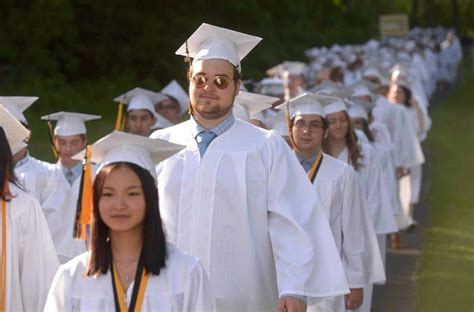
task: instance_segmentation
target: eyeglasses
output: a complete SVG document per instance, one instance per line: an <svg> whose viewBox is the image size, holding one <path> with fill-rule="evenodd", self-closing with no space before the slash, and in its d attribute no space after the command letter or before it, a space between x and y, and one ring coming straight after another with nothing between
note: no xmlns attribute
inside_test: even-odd
<svg viewBox="0 0 474 312"><path fill-rule="evenodd" d="M215 75L210 78L215 87L222 90L227 88L229 84L232 79L227 76L223 75ZM191 80L195 88L202 88L206 85L207 85L209 81L209 77L207 75L203 74L197 74L191 78Z"/></svg>
<svg viewBox="0 0 474 312"><path fill-rule="evenodd" d="M315 122L311 122L308 124L306 124L303 120L299 120L294 123L294 126L297 130L302 131L307 128L308 129L313 132L316 131L323 129L323 125L321 123Z"/></svg>

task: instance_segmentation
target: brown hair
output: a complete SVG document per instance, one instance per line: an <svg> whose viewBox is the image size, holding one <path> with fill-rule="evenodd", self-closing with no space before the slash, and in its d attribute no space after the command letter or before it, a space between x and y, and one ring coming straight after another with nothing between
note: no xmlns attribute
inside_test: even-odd
<svg viewBox="0 0 474 312"><path fill-rule="evenodd" d="M8 185L9 182L21 189L23 189L19 183L15 174L13 162L12 157L12 153L4 129L0 126L0 199L7 201L12 197Z"/></svg>
<svg viewBox="0 0 474 312"><path fill-rule="evenodd" d="M165 235L159 210L158 192L154 178L148 171L135 164L126 162L119 162L107 165L97 174L93 186L93 210L92 233L90 252L90 257L87 270L85 275L90 276L107 273L112 259L112 252L108 237L109 233L109 228L101 218L99 210L99 203L102 191L106 178L110 173L119 168L129 168L137 175L140 180L145 198L146 208L143 230L143 237L144 237L142 250L144 259L144 268L147 272L155 275L159 275L162 268L164 268L167 254Z"/></svg>
<svg viewBox="0 0 474 312"><path fill-rule="evenodd" d="M346 110L343 111L345 116L348 123L348 130L346 134L345 141L349 154L349 162L353 167L356 171L363 165L359 163L359 158L363 156L357 141L357 137L355 133L353 124ZM327 137L323 142L323 151L330 154L329 144L329 140ZM335 157L335 155L330 155Z"/></svg>

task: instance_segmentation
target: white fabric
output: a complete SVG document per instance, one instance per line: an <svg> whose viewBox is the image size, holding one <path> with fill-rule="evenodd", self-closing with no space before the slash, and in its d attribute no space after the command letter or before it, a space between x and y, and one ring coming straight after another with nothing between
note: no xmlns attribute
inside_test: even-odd
<svg viewBox="0 0 474 312"><path fill-rule="evenodd" d="M63 192L61 188L58 188L59 181L62 181L60 175L62 175L61 171L50 170L48 163L36 159L29 155L26 155L26 161L20 166L15 166L15 173L20 183L25 191L37 199L42 209L52 237L55 237L60 229L63 225L62 212L58 203L63 203L66 199L66 192Z"/></svg>
<svg viewBox="0 0 474 312"><path fill-rule="evenodd" d="M399 104L391 104L385 97L378 97L376 106L373 110L373 115L375 119L386 125L391 135L394 148L392 154L395 168L407 168L422 164L425 161L422 149L409 115L409 111L403 106Z"/></svg>
<svg viewBox="0 0 474 312"><path fill-rule="evenodd" d="M375 119L369 126L374 138L373 146L377 153L380 157L382 169L382 178L386 185L386 189L392 208L394 216L395 215L399 214L401 209L398 192L398 181L395 174L395 169L393 163L392 154L393 146L389 132L386 126Z"/></svg>
<svg viewBox="0 0 474 312"><path fill-rule="evenodd" d="M131 98L127 106L127 112L129 112L132 110L139 110L143 109L144 110L148 110L154 117L155 115L155 111L153 103L149 97L145 95L141 94L137 94Z"/></svg>
<svg viewBox="0 0 474 312"><path fill-rule="evenodd" d="M149 276L142 305L142 311L213 311L214 307L208 278L202 266L197 259L181 252L169 246L166 266L158 276L153 275ZM114 298L110 270L105 274L95 277L85 277L88 253L84 253L66 264L61 266L56 275L52 284L45 307L45 311L115 311ZM126 303L130 303L133 287L133 281L126 292Z"/></svg>
<svg viewBox="0 0 474 312"><path fill-rule="evenodd" d="M10 183L10 189L15 196L7 205L7 218L6 223L7 229L6 270L7 274L6 283L6 302L5 311L42 311L46 300L47 293L59 264L44 216L36 199L18 189Z"/></svg>
<svg viewBox="0 0 474 312"><path fill-rule="evenodd" d="M383 181L381 177L381 169L380 162L373 148L366 143L360 143L361 153L362 156L359 159L360 166L357 172L359 176L362 190L362 195L374 226L376 234L389 233L397 232L398 228L391 208L384 199L381 197ZM349 153L346 146L338 157L339 160L349 163Z"/></svg>
<svg viewBox="0 0 474 312"><path fill-rule="evenodd" d="M189 121L170 128L155 132L152 137L187 145L185 149L157 166L160 206L168 237L175 245L200 259L209 274L218 310L253 311L275 310L280 295L291 294L307 296L310 304L317 298L340 295L349 292L343 269L329 225L317 202L317 197L304 171L285 142L272 131L267 131L237 120L232 127L212 141L201 160L197 144L192 134Z"/></svg>
<svg viewBox="0 0 474 312"><path fill-rule="evenodd" d="M323 159L313 185L321 202L321 206L329 221L342 261L347 280L350 288L361 288L372 283L385 281L384 268L372 222L362 200L359 180L352 167L324 153ZM327 300L317 304L316 311L345 311L344 296L340 296L333 300Z"/></svg>
<svg viewBox="0 0 474 312"><path fill-rule="evenodd" d="M64 194L62 201L58 201L58 217L54 218L59 220L60 224L56 227L56 231L52 233L52 237L60 263L62 264L79 255L86 251L86 241L77 240L73 238L73 232L77 208L77 202L79 194L80 183L81 177L77 178L71 186L62 172L59 162L58 163L50 166L50 170L59 177L55 186L56 192ZM98 165L93 165L92 171L93 179L98 168Z"/></svg>

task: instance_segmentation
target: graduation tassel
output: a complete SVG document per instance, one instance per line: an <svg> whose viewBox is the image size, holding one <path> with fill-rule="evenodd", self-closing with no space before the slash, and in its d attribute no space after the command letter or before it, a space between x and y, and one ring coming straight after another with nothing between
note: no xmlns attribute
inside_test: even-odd
<svg viewBox="0 0 474 312"><path fill-rule="evenodd" d="M125 117L124 110L125 100L126 99L122 98L119 105L116 122L115 129L115 130L122 131L123 131L125 124Z"/></svg>
<svg viewBox="0 0 474 312"><path fill-rule="evenodd" d="M91 222L93 200L92 191L92 180L91 155L90 148L89 144L86 148L85 155L83 161L83 172L81 177L79 193L77 204L76 214L76 218L74 228L73 237L79 240L86 240L86 226L90 224Z"/></svg>
<svg viewBox="0 0 474 312"><path fill-rule="evenodd" d="M289 101L287 101L286 104L287 108L286 117L286 122L289 134L289 137L292 148L299 152L300 150L297 145L295 141L294 141L292 128L290 114Z"/></svg>
<svg viewBox="0 0 474 312"><path fill-rule="evenodd" d="M53 127L50 120L48 119L47 125L48 127L48 132L50 141L53 154L56 159L58 158L58 153L54 145L54 136Z"/></svg>
<svg viewBox="0 0 474 312"><path fill-rule="evenodd" d="M189 53L188 46L188 42L187 39L185 43L186 47L186 57L184 58L184 62L188 64L188 73L191 67L192 63ZM188 113L191 117L193 114L193 109L190 102L189 101L188 108Z"/></svg>

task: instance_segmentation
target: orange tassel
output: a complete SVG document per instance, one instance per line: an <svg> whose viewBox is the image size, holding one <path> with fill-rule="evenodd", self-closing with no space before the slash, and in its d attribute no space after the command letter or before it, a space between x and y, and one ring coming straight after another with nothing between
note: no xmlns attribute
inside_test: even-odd
<svg viewBox="0 0 474 312"><path fill-rule="evenodd" d="M119 105L116 122L115 129L115 130L122 131L123 131L125 122L124 121L124 99L122 99Z"/></svg>
<svg viewBox="0 0 474 312"><path fill-rule="evenodd" d="M86 240L86 227L91 224L92 214L93 197L92 182L92 174L91 155L90 148L89 144L86 148L86 150L83 162L83 174L81 178L80 192L79 195L78 200L75 226L74 231L74 238L81 240Z"/></svg>

